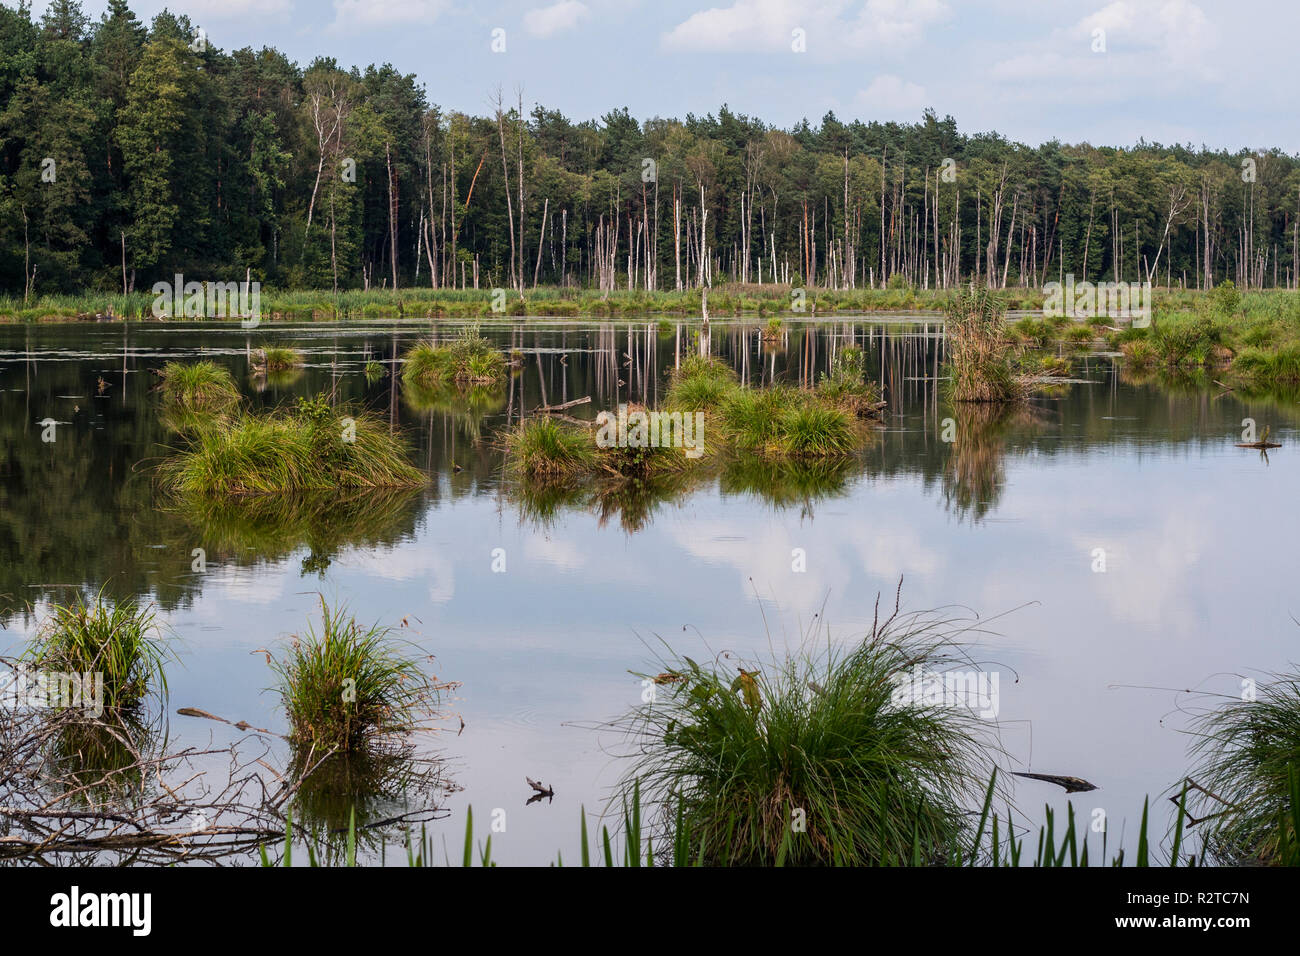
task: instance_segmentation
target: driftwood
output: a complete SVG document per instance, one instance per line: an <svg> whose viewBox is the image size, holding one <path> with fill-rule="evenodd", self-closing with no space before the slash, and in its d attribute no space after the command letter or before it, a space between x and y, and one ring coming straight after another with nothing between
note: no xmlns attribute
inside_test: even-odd
<svg viewBox="0 0 1300 956"><path fill-rule="evenodd" d="M221 717L196 708L180 708L176 711L177 715L194 717L222 722L230 725L241 731L253 731L265 734L272 734L283 739L289 739L283 735L262 728L258 728L244 721L234 722Z"/></svg>
<svg viewBox="0 0 1300 956"><path fill-rule="evenodd" d="M1268 442L1271 426L1266 426L1263 434L1258 441L1247 443L1236 443L1235 447L1256 449L1263 450L1281 447L1280 443Z"/></svg>
<svg viewBox="0 0 1300 956"><path fill-rule="evenodd" d="M590 395L559 404L555 405L548 405L540 406L534 409L534 413L543 413L548 414L568 409L580 405L591 403L591 396Z"/></svg>
<svg viewBox="0 0 1300 956"><path fill-rule="evenodd" d="M196 861L214 864L282 846L291 809L295 825L305 823L306 811L298 806L330 762L340 757L334 752L287 753L288 765L275 766L286 752L267 738L267 733L195 708L180 708L178 714L221 722L243 732L230 746L177 746L169 740L159 699L153 697L135 713L106 711L98 718L81 709L0 703L0 860L17 859L48 865L167 864ZM446 812L435 803L434 789L447 790L436 759L418 758L405 742L375 757L398 768L404 782L419 778L416 788L430 797L419 809L373 822L357 820L357 830L431 820ZM17 663L0 657L0 667Z"/></svg>
<svg viewBox="0 0 1300 956"><path fill-rule="evenodd" d="M1087 781L1077 777L1069 776L1016 772L1012 772L1014 775L1055 784L1064 788L1067 793L1084 792L1098 789L1096 786Z"/></svg>

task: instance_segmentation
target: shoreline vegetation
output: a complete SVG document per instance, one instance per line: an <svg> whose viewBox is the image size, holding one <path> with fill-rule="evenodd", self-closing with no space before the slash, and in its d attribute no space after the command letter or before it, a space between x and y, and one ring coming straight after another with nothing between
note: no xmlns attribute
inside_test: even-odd
<svg viewBox="0 0 1300 956"><path fill-rule="evenodd" d="M960 326L962 313L953 311L954 302L981 302L1005 316L983 344L985 373L996 372L986 360L1009 349L1012 359L995 391L1006 396L1024 386L1067 375L1069 356L1094 351L1117 353L1130 370L1206 370L1225 373L1218 386L1251 391L1278 389L1300 390L1300 292L1276 289L1241 292L1226 280L1208 292L1179 289L1156 289L1149 326L1104 315L1043 314L1046 295L1029 289L810 289L796 311L790 286L733 283L714 287L706 298L711 319L760 320L762 340L769 343L786 322L808 321L835 315L905 312ZM304 292L266 293L270 320L359 320L389 318L473 319L476 325L454 341L421 343L408 351L401 372L405 385L432 393L453 385L494 385L502 381L509 365L504 356L478 334L478 321L580 318L629 321L654 315L673 332L669 317L678 317L689 327L697 326L704 307L701 288L659 292L542 287L494 312L492 290L406 289L329 294ZM51 296L26 309L17 309L14 300L0 299L0 321L86 320L86 297ZM254 374L293 374L304 360L297 350L266 346L255 350ZM149 321L146 296L107 296L108 315ZM979 394L982 389L968 382L957 390Z"/></svg>
<svg viewBox="0 0 1300 956"><path fill-rule="evenodd" d="M494 290L411 287L395 291L384 288L333 293L326 290L261 290L262 321L358 320L402 318L610 318L655 315L700 318L704 307L704 289L697 287L675 290L616 289L603 291L575 286L538 286L521 297L508 295L494 310ZM860 288L798 287L788 284L727 282L708 287L707 305L710 318L749 317L798 320L849 312L943 312L953 295L968 285L944 288L902 286ZM49 321L240 322L239 316L222 319L155 317L150 310L155 297L143 293L85 294L54 294L35 296L25 306L21 298L0 297L0 322L16 323ZM1248 316L1273 314L1300 299L1298 292L1281 288L1223 294L1220 290L1233 287L1229 280L1209 291L1160 287L1152 289L1153 311L1157 316L1209 305L1218 310ZM989 288L1008 311L1042 313L1051 296L1038 288ZM1115 320L1100 316L1086 318L1090 326L1116 325Z"/></svg>

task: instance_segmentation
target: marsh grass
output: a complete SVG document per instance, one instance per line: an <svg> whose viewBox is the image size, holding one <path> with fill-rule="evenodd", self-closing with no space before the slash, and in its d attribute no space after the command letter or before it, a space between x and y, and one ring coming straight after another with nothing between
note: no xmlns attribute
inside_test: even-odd
<svg viewBox="0 0 1300 956"><path fill-rule="evenodd" d="M898 611L850 649L805 647L793 656L762 662L731 662L725 653L704 665L670 650L656 663L661 674L636 675L656 683L658 700L634 711L613 726L631 741L633 762L625 783L637 780L658 813L660 846L685 845L702 863L751 865L880 864L918 857L928 863L947 859L968 835L968 807L978 804L992 772L989 732L974 715L958 709L895 703L894 679L918 666L943 671L962 658L952 623L925 615L899 616ZM803 811L807 831L794 832L795 810Z"/></svg>
<svg viewBox="0 0 1300 956"><path fill-rule="evenodd" d="M1300 675L1288 672L1258 683L1254 701L1234 700L1198 714L1194 724L1191 751L1199 765L1189 778L1198 786L1189 796L1189 810L1208 824L1207 842L1214 857L1229 865L1295 865L1300 862L1300 795L1296 776L1300 773Z"/></svg>
<svg viewBox="0 0 1300 956"><path fill-rule="evenodd" d="M332 607L321 597L321 625L309 624L305 633L294 636L284 654L271 663L278 680L277 689L288 718L291 742L297 755L312 752L319 758L331 753L370 752L428 727L443 693L455 686L429 677L423 668L418 646L395 638L391 627L359 625L344 604Z"/></svg>
<svg viewBox="0 0 1300 956"><path fill-rule="evenodd" d="M1025 399L1028 385L1015 372L1008 353L1004 309L1000 301L987 290L978 289L971 292L959 291L950 299L946 313L945 343L947 352L945 364L949 377L947 388L949 399L954 402L1012 402Z"/></svg>
<svg viewBox="0 0 1300 956"><path fill-rule="evenodd" d="M1220 323L1210 316L1195 316L1173 314L1160 317L1148 330L1147 340L1155 351L1159 361L1169 366L1201 366L1223 364L1224 353L1219 349L1225 335Z"/></svg>
<svg viewBox="0 0 1300 956"><path fill-rule="evenodd" d="M304 364L305 359L301 352L289 347L265 346L254 353L261 355L261 360L254 363L269 372L281 372L297 368Z"/></svg>
<svg viewBox="0 0 1300 956"><path fill-rule="evenodd" d="M535 416L527 419L506 434L505 441L507 468L520 478L547 481L566 481L589 473L596 465L598 457L593 434L581 426L572 426L549 416Z"/></svg>
<svg viewBox="0 0 1300 956"><path fill-rule="evenodd" d="M333 407L321 396L314 399L299 399L293 410L241 415L226 427L199 430L186 447L160 464L158 472L163 489L181 496L234 496L356 488L397 488L421 486L427 482L425 475L407 460L405 443L390 431L386 423L370 413Z"/></svg>
<svg viewBox="0 0 1300 956"><path fill-rule="evenodd" d="M407 386L431 389L453 384L470 385L488 385L500 383L506 376L506 362L504 356L474 329L467 329L459 337L447 344L422 341L409 350L403 358L403 381Z"/></svg>
<svg viewBox="0 0 1300 956"><path fill-rule="evenodd" d="M101 591L90 603L79 597L73 604L53 604L24 655L24 660L45 672L102 675L104 712L127 712L137 710L151 692L165 695L167 687L165 665L172 655L151 606L142 607L133 601L107 602Z"/></svg>
<svg viewBox="0 0 1300 956"><path fill-rule="evenodd" d="M1251 387L1259 389L1279 389L1292 388L1300 383L1300 343L1284 345L1272 351L1256 347L1245 348L1235 357L1231 369L1233 378Z"/></svg>
<svg viewBox="0 0 1300 956"><path fill-rule="evenodd" d="M736 373L726 363L712 356L691 355L682 360L680 366L671 372L665 404L668 408L685 411L707 411L720 405L738 386Z"/></svg>
<svg viewBox="0 0 1300 956"><path fill-rule="evenodd" d="M228 411L240 402L239 390L229 370L211 361L205 360L191 363L167 362L160 371L161 383L159 388L166 406L171 410L194 413L220 413Z"/></svg>

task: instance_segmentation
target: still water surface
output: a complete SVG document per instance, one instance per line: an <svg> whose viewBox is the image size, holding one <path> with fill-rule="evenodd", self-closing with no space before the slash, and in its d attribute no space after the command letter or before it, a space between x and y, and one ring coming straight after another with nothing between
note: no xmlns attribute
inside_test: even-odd
<svg viewBox="0 0 1300 956"><path fill-rule="evenodd" d="M506 832L493 834L493 857L505 864L545 863L575 852L579 806L601 810L621 772L617 742L592 729L642 702L636 671L652 666L650 644L657 635L685 653L768 654L820 626L846 641L869 627L878 591L890 600L902 576L904 606L1000 616L973 656L1000 673L998 719L1012 769L1083 776L1101 789L1073 797L1078 812L1107 811L1113 840L1137 827L1144 796L1157 797L1185 774L1187 690L1237 696L1242 678L1285 669L1298 658L1296 405L1240 399L1215 388L1129 380L1106 355L1078 356L1074 375L1086 381L1036 399L1034 414L1000 418L935 400L939 331L933 319L873 317L790 325L779 344L763 344L759 326L713 322L712 348L751 381L810 381L845 343L862 345L890 400L882 431L860 460L795 486L763 475L723 473L680 498L635 508L577 500L539 517L504 479L494 432L537 406L593 396L570 414L588 417L630 399L654 404L677 357L690 349L688 328L658 323L522 320L480 327L518 363L506 390L473 403L414 403L392 373L406 348L430 331L429 322L275 325L248 332L228 324L73 324L0 327L0 592L5 623L0 652L14 652L33 631L43 603L81 590L152 600L179 641L169 708L190 707L283 731L264 656L317 612L318 594L347 603L360 619L398 625L437 659L438 676L461 682L449 731L434 740L454 787L430 833L457 858L470 803L483 836L494 808L506 810ZM417 494L357 496L308 518L192 520L163 506L148 470L176 441L158 421L153 369L202 356L229 366L255 408L324 390L374 409L405 433L431 485ZM249 350L271 342L303 350L305 370L270 380L250 375ZM1014 794L1030 825L1066 798L1052 785L1020 780ZM172 740L226 743L225 727L173 715ZM1284 445L1268 458L1233 446L1248 416ZM526 775L555 787L555 800L527 805ZM41 419L58 420L56 442L41 442ZM204 573L190 569L197 547L208 555ZM804 549L806 572L792 571L793 549ZM452 337L462 326L439 321L434 334ZM363 374L370 360L384 364L383 376ZM951 416L958 441L941 440Z"/></svg>

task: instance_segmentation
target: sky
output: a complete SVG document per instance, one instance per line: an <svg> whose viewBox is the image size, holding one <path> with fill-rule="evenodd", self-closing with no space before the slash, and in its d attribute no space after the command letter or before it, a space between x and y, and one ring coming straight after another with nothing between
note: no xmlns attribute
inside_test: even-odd
<svg viewBox="0 0 1300 956"><path fill-rule="evenodd" d="M1050 141L1128 146L1139 141L1300 152L1300 128L1295 109L1300 73L1293 47L1300 32L1300 3L1291 0L795 0L680 0L184 0L164 4L190 17L219 49L274 46L303 66L317 55L331 56L347 67L387 62L424 83L430 101L447 109L486 114L498 88L513 103L521 87L526 110L539 103L579 121L625 106L639 119L713 113L722 105L785 128L832 111L841 119L917 121L926 107L955 118L962 132L994 131L1030 145ZM158 0L133 0L132 9L146 22L164 6ZM84 9L97 19L107 2L84 0Z"/></svg>

